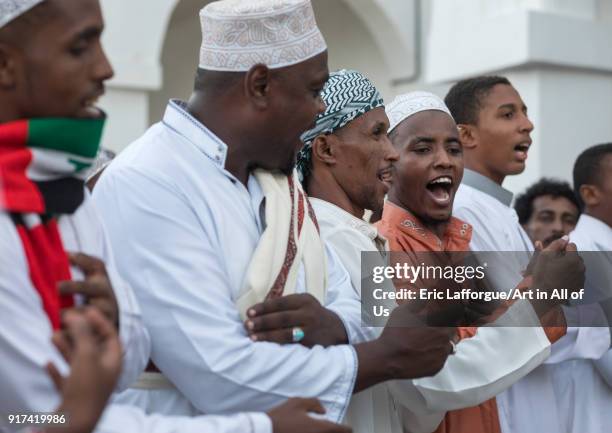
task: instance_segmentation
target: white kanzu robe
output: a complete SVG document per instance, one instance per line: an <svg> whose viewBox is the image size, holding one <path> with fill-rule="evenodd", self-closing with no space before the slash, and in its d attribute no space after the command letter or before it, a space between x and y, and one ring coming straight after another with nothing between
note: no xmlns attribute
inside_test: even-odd
<svg viewBox="0 0 612 433"><path fill-rule="evenodd" d="M53 412L60 403L60 397L45 369L47 363L52 361L64 375L68 373L67 365L51 341L52 329L39 296L29 277L28 265L23 248L14 224L6 213L0 211L0 303L2 307L0 317L0 414L21 414L35 412ZM86 194L86 200L73 215L59 218L59 229L66 251L81 252L103 259L120 308L120 337L124 349L123 370L117 390L124 389L138 377L149 358L150 344L148 335L142 323L140 310L130 287L118 275L104 230L90 199ZM147 415L139 408L119 405L109 405L105 411L96 429L96 433L169 433L179 431L183 433L272 433L272 425L268 416L262 413L244 413L226 417L216 416L206 416L190 418ZM0 431L17 431L22 425L3 425L0 420ZM79 278L80 272L72 268L73 278Z"/></svg>
<svg viewBox="0 0 612 433"><path fill-rule="evenodd" d="M369 389L354 396L348 411L347 420L356 433L376 432L381 433L429 433L436 429L447 411L478 405L506 389L543 362L550 353L550 342L541 327L480 327L474 337L458 342L455 354L449 357L444 367L436 376L414 380L393 381ZM361 268L361 251L385 251L388 247L382 238L378 236L377 229L331 203L316 199L311 199L319 222L324 240L332 245L349 272L354 289L361 297L361 283L364 278L372 278ZM519 301L511 308L515 321L519 315L527 320L537 320L531 306L525 301ZM364 333L369 332L374 337L380 329L364 327ZM381 254L381 265L388 264ZM497 326L506 319L502 315Z"/></svg>
<svg viewBox="0 0 612 433"><path fill-rule="evenodd" d="M589 328L572 326L574 317L581 312L565 310L568 325L567 334L553 345L551 355L546 362L510 388L496 397L502 433L519 433L566 432L566 427L558 409L550 364L576 358L599 359L610 347L610 332L608 328ZM529 260L529 253L533 251L533 245L520 225L515 211L510 206L512 194L489 179L466 168L463 181L455 197L453 215L473 225L473 235L470 247L471 251L498 251L517 252L511 256L515 261L509 262L505 272L488 274L495 278L494 285L504 288L513 287L522 279L521 273L526 267ZM586 306L591 316L599 315L602 323L607 319L599 306Z"/></svg>
<svg viewBox="0 0 612 433"><path fill-rule="evenodd" d="M119 268L131 284L141 305L145 323L152 339L152 360L172 384L170 388L129 390L121 396L121 401L135 403L151 412L171 414L228 413L244 410L267 410L294 396L318 397L327 410L326 418L338 422L342 420L352 393L357 369L356 353L351 346L305 348L296 344L282 346L265 342L253 342L248 338L235 304L241 290L247 269L264 227L264 197L258 182L251 176L246 187L224 168L228 148L219 138L186 112L180 102L170 101L162 122L155 125L114 160L101 178L94 191L94 200L106 223ZM328 307L336 311L345 324L349 335L360 332L360 306L347 274L331 249L327 247L328 291ZM305 291L303 268L298 278L297 293Z"/></svg>
<svg viewBox="0 0 612 433"><path fill-rule="evenodd" d="M557 400L564 425L568 427L566 433L608 433L612 425L612 351L608 350L600 359L574 359L555 365L552 373ZM569 239L577 245L579 251L588 251L587 264L597 265L587 271L585 288L587 295L612 296L612 229L603 222L583 213Z"/></svg>

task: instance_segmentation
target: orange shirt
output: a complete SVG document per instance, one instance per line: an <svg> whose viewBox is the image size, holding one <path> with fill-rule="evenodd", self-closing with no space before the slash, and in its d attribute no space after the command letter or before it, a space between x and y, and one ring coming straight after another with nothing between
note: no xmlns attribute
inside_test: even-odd
<svg viewBox="0 0 612 433"><path fill-rule="evenodd" d="M405 209L387 201L384 207L382 218L376 225L380 234L388 240L390 251L403 252L417 252L468 251L472 233L472 226L452 216L442 239L423 226L418 219ZM449 411L435 433L501 433L495 397L475 407ZM457 330L460 339L473 337L478 330L474 327L462 327Z"/></svg>
<svg viewBox="0 0 612 433"><path fill-rule="evenodd" d="M456 251L468 251L472 233L472 226L454 217L450 219L442 239L432 232L424 227L418 219L408 211L394 204L387 201L384 206L382 218L376 225L380 234L388 240L390 252L433 252ZM434 433L501 433L496 401L494 397L477 406L447 412L444 419ZM566 334L566 327L545 327L544 331L552 344ZM477 327L458 327L457 332L459 339L474 337L477 331ZM543 323L560 323L558 310L553 310L544 316ZM530 276L519 283L519 288L529 286Z"/></svg>

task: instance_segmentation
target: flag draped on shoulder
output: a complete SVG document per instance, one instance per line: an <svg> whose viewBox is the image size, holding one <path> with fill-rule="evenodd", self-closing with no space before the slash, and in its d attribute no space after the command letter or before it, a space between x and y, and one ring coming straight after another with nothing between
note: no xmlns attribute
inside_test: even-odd
<svg viewBox="0 0 612 433"><path fill-rule="evenodd" d="M84 180L97 155L105 118L94 119L43 119L21 120L0 125L0 210L8 213L15 224L28 263L30 279L38 292L53 329L58 329L60 324L60 309L74 305L72 296L59 297L57 282L71 279L68 257L64 249L56 220L61 214L73 214L84 200Z"/></svg>

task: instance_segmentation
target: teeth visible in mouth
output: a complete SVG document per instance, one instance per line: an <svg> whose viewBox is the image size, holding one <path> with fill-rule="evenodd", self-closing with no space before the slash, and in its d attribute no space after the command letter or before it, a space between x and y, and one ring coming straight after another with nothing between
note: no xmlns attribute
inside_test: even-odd
<svg viewBox="0 0 612 433"><path fill-rule="evenodd" d="M97 97L93 97L95 98L92 98L85 100L83 104L86 108L94 106L97 102L99 98Z"/></svg>
<svg viewBox="0 0 612 433"><path fill-rule="evenodd" d="M444 184L448 185L452 184L452 179L449 177L440 177L430 182L430 184Z"/></svg>
<svg viewBox="0 0 612 433"><path fill-rule="evenodd" d="M384 171L379 173L378 176L379 180L383 182L389 182L391 181L393 176L390 170L386 170Z"/></svg>

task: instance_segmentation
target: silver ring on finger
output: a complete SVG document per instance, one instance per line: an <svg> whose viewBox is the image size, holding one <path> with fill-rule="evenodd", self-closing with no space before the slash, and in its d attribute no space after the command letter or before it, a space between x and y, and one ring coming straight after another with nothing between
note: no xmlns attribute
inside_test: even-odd
<svg viewBox="0 0 612 433"><path fill-rule="evenodd" d="M296 343L300 342L305 337L305 333L301 327L294 327L292 330L292 340L295 344Z"/></svg>

